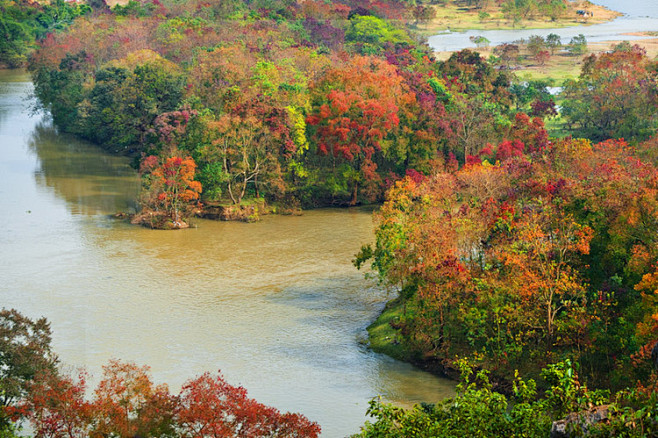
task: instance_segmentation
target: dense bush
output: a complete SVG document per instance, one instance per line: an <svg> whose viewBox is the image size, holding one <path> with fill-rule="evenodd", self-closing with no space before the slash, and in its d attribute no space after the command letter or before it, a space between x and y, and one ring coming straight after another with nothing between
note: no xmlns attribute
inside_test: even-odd
<svg viewBox="0 0 658 438"><path fill-rule="evenodd" d="M89 13L92 9L87 5L74 2L66 2L62 0L55 0L41 5L35 2L0 0L0 65L5 65L12 68L25 66L30 50L34 48L35 40L44 36L49 32L65 29L75 18Z"/></svg>
<svg viewBox="0 0 658 438"><path fill-rule="evenodd" d="M579 382L577 374L569 360L548 367L541 372L548 388L540 397L537 392L537 383L532 379L525 381L516 375L514 380L512 394L508 396L493 391L486 371L478 371L473 379L474 371L467 361L460 360L461 381L457 388L457 396L443 401L435 405L427 404L418 405L408 411L375 399L371 401L368 413L375 421L367 423L356 437L375 438L411 437L420 438L465 437L473 436L543 438L551 436L576 436L599 437L609 436L646 437L658 434L658 397L656 393L633 391L617 393L612 399L605 391L591 391ZM554 422L564 423L560 429ZM571 412L567 420L561 419Z"/></svg>

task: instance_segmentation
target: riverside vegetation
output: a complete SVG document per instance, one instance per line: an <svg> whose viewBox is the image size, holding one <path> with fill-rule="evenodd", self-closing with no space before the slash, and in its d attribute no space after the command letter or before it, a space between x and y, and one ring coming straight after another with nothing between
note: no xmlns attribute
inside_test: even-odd
<svg viewBox="0 0 658 438"><path fill-rule="evenodd" d="M408 172L428 172L436 155L453 153L461 163L484 142L503 140L515 122L509 88L512 78L508 71L498 71L477 55L466 51L443 63L434 62L430 50L402 27L421 5L403 2L289 2L132 2L109 11L99 10L75 21L66 32L49 33L30 60L37 96L61 130L79 135L114 151L133 154L145 176L144 212L136 220L155 227L180 226L195 209L193 202L242 204L244 200L263 198L286 209L380 201L386 188Z"/></svg>
<svg viewBox="0 0 658 438"><path fill-rule="evenodd" d="M40 107L49 110L58 128L98 143L106 149L133 156L143 178L142 212L134 220L156 228L180 228L205 205L243 205L264 200L284 209L385 201L377 216L376 244L364 247L354 262L360 267L369 261L380 280L400 293L370 329L373 348L463 379L455 399L405 410L374 400L369 411L375 421L364 426L361 436L548 436L553 422L575 412L564 434L647 436L657 433L658 255L658 176L655 133L658 126L658 65L639 47L621 43L608 53L587 57L579 77L566 84L560 114L571 137L551 139L544 123L558 112L544 82L519 82L503 62L497 65L466 49L441 62L406 26L424 18L424 3L397 1L167 1L151 0L109 8L95 4L64 31L51 32L41 39L29 62ZM29 417L37 426L41 418L76 418L66 403L37 405L29 386L3 409L7 420ZM48 436L83 436L102 422L94 413L78 435L59 429ZM155 422L127 435L164 436L176 428L164 431ZM152 408L143 404L120 421L131 425ZM32 372L23 379L40 389L50 381ZM600 405L603 421L593 424L585 418ZM48 386L66 392L79 386L74 379L67 383ZM87 404L72 394L63 399ZM262 431L247 436L271 436Z"/></svg>

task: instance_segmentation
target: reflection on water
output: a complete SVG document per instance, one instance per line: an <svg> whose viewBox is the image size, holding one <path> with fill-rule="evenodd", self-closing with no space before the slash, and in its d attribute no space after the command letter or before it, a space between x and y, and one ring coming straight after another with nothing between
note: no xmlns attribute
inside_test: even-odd
<svg viewBox="0 0 658 438"><path fill-rule="evenodd" d="M201 372L221 369L230 382L246 386L251 395L282 410L299 411L321 423L326 437L337 437L356 432L363 422L368 400L379 394L401 404L438 400L453 393L453 384L371 351L358 341L366 338L365 328L381 309L387 293L366 280L349 263L362 243L373 240L371 214L361 209L311 211L300 217L268 216L256 224L198 221L198 228L173 232L147 230L109 219L107 214L132 207L139 180L124 158L109 156L88 145L57 133L47 121L27 115L21 95L31 90L28 84L3 85L0 77L0 138L0 204L6 214L0 232L0 304L15 307L31 317L45 316L53 322L54 346L66 364L87 366L96 376L109 358L116 357L151 365L157 382L169 382L175 391L188 378Z"/></svg>
<svg viewBox="0 0 658 438"><path fill-rule="evenodd" d="M532 35L546 36L551 33L559 34L563 44L567 44L571 38L580 34L584 34L588 42L596 42L618 40L632 40L646 38L626 34L637 32L658 31L658 7L655 0L640 0L636 1L616 0L597 0L592 3L601 4L624 15L610 22L593 25L582 25L571 27L555 29L525 29L503 30L471 30L463 32L448 32L428 37L428 44L436 51L454 51L477 47L469 38L473 36L483 36L489 40L491 46L495 46L516 41L522 39L526 39Z"/></svg>
<svg viewBox="0 0 658 438"><path fill-rule="evenodd" d="M30 151L34 153L38 161L38 169L34 174L39 185L53 189L58 196L64 198L75 214L100 214L121 211L134 211L136 207L135 200L139 191L139 182L134 171L122 157L99 154L97 148L68 136L58 134L50 121L43 120L34 127L28 143Z"/></svg>

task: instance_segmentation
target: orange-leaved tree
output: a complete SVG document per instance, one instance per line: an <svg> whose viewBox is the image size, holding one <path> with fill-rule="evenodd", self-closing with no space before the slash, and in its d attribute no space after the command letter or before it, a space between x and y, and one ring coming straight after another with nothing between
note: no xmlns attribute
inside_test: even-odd
<svg viewBox="0 0 658 438"><path fill-rule="evenodd" d="M144 206L162 214L173 222L174 226L180 226L190 211L191 204L198 199L202 189L201 184L194 180L196 169L196 162L190 157L172 156L161 162L154 156L147 156L142 162L140 170L143 176L143 184L145 191L142 202Z"/></svg>
<svg viewBox="0 0 658 438"><path fill-rule="evenodd" d="M173 431L172 414L175 400L170 394L166 385L155 385L150 378L148 366L140 367L132 363L113 360L104 369L103 378L96 389L92 406L94 421L89 436L94 437L120 436L125 437L148 436L163 436Z"/></svg>

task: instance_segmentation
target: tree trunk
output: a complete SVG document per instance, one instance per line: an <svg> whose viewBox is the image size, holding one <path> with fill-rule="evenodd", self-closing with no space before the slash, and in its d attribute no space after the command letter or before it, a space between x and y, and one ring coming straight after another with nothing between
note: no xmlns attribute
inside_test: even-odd
<svg viewBox="0 0 658 438"><path fill-rule="evenodd" d="M351 202L350 200L350 205L354 206L355 205L357 204L358 185L358 181L355 181L353 189L352 198Z"/></svg>

